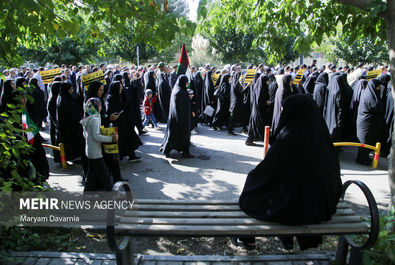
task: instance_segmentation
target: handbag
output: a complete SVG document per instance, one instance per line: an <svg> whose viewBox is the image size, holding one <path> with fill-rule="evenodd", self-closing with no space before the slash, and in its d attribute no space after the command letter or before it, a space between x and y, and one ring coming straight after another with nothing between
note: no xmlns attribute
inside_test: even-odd
<svg viewBox="0 0 395 265"><path fill-rule="evenodd" d="M212 117L214 115L215 109L212 107L208 105L208 107L207 105L204 111L204 114L210 117Z"/></svg>

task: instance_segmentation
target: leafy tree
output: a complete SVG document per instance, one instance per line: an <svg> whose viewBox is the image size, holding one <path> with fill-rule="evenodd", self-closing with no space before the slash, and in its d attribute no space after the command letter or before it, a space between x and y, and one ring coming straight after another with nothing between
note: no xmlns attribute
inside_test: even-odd
<svg viewBox="0 0 395 265"><path fill-rule="evenodd" d="M255 37L254 34L250 33L236 32L235 29L224 30L220 30L214 34L210 34L207 28L208 33L204 34L204 37L209 40L211 47L218 53L219 57L224 63L240 62L249 62L253 60L255 63L260 60L264 60L265 55L261 47L256 48L252 48L252 44Z"/></svg>
<svg viewBox="0 0 395 265"><path fill-rule="evenodd" d="M332 39L331 42L334 45L333 54L338 60L342 59L348 64L355 66L359 63L369 64L373 64L388 63L388 51L386 47L382 45L376 45L372 39L368 38L364 38L358 39L351 43L348 36L343 39Z"/></svg>
<svg viewBox="0 0 395 265"><path fill-rule="evenodd" d="M44 65L47 63L51 63L60 65L62 64L71 65L69 64L77 65L81 63L87 63L94 59L97 55L98 46L97 48L97 42L85 44L83 38L76 40L67 37L62 40L58 40L50 46L40 46L33 49L29 49L23 46L18 47L18 54L23 57L26 61L30 61L39 63L40 65Z"/></svg>
<svg viewBox="0 0 395 265"><path fill-rule="evenodd" d="M168 1L137 0L121 1L114 0L108 1L84 0L77 1L59 0L38 1L16 0L14 1L0 1L0 7L2 14L0 21L0 64L11 67L23 63L23 59L17 52L17 43L29 49L51 44L58 38L62 40L67 36L75 40L80 30L80 25L87 24L90 37L85 39L86 43L124 33L130 33L130 29L123 23L129 19L134 19L133 30L135 43L143 43L162 49L174 38L175 33L180 31L189 30L191 24L185 17L177 17L173 14L168 12Z"/></svg>
<svg viewBox="0 0 395 265"><path fill-rule="evenodd" d="M383 44L387 39L390 62L392 87L395 88L395 1L391 0L332 0L328 1L312 0L307 1L303 0L288 1L272 0L223 0L215 2L211 8L204 6L198 8L199 27L201 31L209 22L214 33L218 32L223 29L233 29L241 30L246 33L253 32L256 37L254 44L266 46L268 55L277 56L283 53L284 47L283 36L292 36L296 38L294 50L303 52L314 44L320 45L325 35L330 36L336 35L339 23L343 26L343 35L348 37L351 43L356 39L364 37L370 37L375 40L376 45ZM389 177L391 192L391 204L395 204L395 156L391 155ZM203 0L202 5L207 4L207 0ZM393 137L393 145L395 145L395 137Z"/></svg>

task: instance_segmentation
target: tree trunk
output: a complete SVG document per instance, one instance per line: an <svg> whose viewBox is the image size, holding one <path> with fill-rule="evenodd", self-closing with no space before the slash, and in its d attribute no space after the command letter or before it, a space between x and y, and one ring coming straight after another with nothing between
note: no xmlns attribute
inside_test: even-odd
<svg viewBox="0 0 395 265"><path fill-rule="evenodd" d="M392 91L392 95L394 99L395 97L395 38L395 0L387 0L387 9L385 13L385 17L387 38L388 46L390 61L390 68ZM390 207L395 205L395 154L394 156L395 148L395 136L394 131L392 135L392 143L390 156L389 171L388 169L389 175L389 182L391 194L390 197Z"/></svg>

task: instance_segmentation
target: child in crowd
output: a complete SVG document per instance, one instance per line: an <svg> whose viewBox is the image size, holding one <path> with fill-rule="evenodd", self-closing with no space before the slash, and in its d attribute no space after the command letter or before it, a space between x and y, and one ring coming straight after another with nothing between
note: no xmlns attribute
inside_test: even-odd
<svg viewBox="0 0 395 265"><path fill-rule="evenodd" d="M118 139L118 135L109 136L105 136L100 133L101 120L100 116L101 106L101 100L98 98L89 98L84 107L84 117L80 122L84 129L83 134L86 141L86 145L85 150L89 165L87 175L87 180L84 191L97 191L101 190L108 191L112 191L112 182L107 168L102 155L102 143L116 142Z"/></svg>
<svg viewBox="0 0 395 265"><path fill-rule="evenodd" d="M145 127L150 120L153 124L155 128L155 129L160 130L160 127L158 127L153 111L153 103L155 103L157 99L157 95L156 94L153 98L153 93L151 89L147 89L145 93L145 98L143 103L145 118L143 124L143 128Z"/></svg>

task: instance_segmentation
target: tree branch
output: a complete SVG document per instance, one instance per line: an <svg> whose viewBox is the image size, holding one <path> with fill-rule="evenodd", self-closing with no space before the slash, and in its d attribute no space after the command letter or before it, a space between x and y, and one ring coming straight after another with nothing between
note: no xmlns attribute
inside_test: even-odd
<svg viewBox="0 0 395 265"><path fill-rule="evenodd" d="M363 10L366 10L367 6L373 1L371 0L337 0L338 3L345 5L356 7Z"/></svg>
<svg viewBox="0 0 395 265"><path fill-rule="evenodd" d="M358 8L362 10L367 11L367 7L374 1L372 0L335 0L340 4L341 4ZM385 17L385 12L381 12L381 13L377 14L382 17Z"/></svg>

